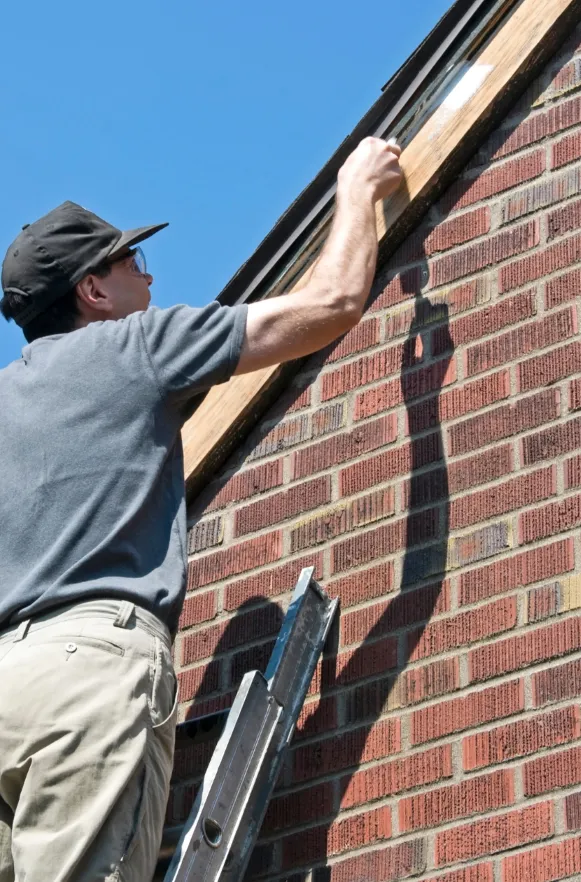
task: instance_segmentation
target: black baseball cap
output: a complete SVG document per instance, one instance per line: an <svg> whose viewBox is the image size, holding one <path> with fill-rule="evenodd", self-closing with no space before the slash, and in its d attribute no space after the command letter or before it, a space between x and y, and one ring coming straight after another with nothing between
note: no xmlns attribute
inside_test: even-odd
<svg viewBox="0 0 581 882"><path fill-rule="evenodd" d="M33 223L25 225L8 249L2 265L1 283L4 293L18 293L26 297L26 305L14 319L19 326L23 327L58 299L68 293L79 281L104 262L118 259L132 247L166 227L167 223L143 227L124 232L76 203L67 201Z"/></svg>

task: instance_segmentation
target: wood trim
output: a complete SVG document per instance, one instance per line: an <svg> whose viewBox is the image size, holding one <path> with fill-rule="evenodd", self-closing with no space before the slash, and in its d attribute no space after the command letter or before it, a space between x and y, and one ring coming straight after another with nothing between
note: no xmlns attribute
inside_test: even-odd
<svg viewBox="0 0 581 882"><path fill-rule="evenodd" d="M429 205L449 182L515 99L551 56L565 36L569 27L578 21L581 13L581 0L522 0L476 57L453 94L443 101L402 153L401 162L406 184L392 198L377 206L377 235L384 256L386 242L391 246L398 244ZM254 373L233 377L228 383L211 389L182 430L186 483L189 496L198 490L238 442L253 418L257 418L271 400L274 385L287 374L277 365ZM302 285L300 279L290 292Z"/></svg>

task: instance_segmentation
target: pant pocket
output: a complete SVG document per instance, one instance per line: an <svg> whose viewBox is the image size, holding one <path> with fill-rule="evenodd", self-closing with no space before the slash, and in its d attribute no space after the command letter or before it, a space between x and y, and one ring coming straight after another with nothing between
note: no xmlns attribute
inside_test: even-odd
<svg viewBox="0 0 581 882"><path fill-rule="evenodd" d="M163 641L156 637L153 664L151 694L149 706L152 728L158 732L168 726L175 718L178 702L178 685L169 648Z"/></svg>

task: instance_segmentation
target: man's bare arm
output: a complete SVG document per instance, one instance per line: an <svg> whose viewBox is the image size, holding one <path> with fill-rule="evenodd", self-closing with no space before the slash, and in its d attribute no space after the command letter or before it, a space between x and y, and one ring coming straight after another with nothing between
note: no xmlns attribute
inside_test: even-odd
<svg viewBox="0 0 581 882"><path fill-rule="evenodd" d="M327 242L307 281L291 294L265 300L249 306L245 339L236 373L241 374L310 354L327 345L354 326L361 318L374 276L377 256L377 239L375 213L375 202L388 196L397 188L401 179L399 164L400 148L375 138L366 138L351 155L339 172L335 214Z"/></svg>

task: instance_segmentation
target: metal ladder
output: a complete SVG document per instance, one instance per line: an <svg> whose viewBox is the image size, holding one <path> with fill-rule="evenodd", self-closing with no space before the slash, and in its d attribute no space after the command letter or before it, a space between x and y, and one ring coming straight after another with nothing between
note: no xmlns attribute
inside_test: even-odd
<svg viewBox="0 0 581 882"><path fill-rule="evenodd" d="M291 738L308 689L338 605L338 600L331 600L313 578L313 566L301 572L264 676L258 671L249 672L244 676L188 819L163 882L241 882L280 770L286 748Z"/></svg>

